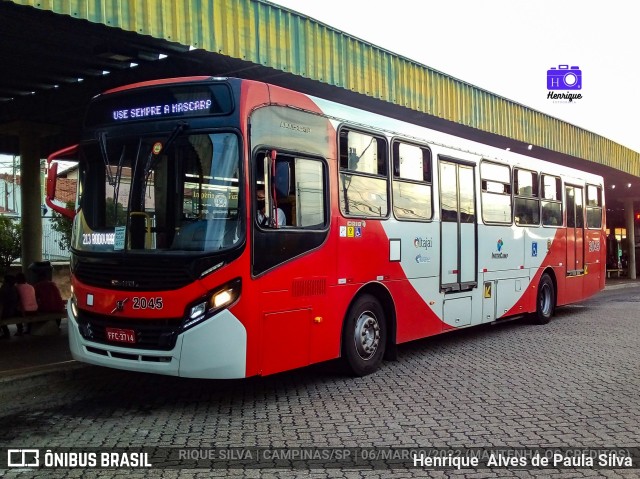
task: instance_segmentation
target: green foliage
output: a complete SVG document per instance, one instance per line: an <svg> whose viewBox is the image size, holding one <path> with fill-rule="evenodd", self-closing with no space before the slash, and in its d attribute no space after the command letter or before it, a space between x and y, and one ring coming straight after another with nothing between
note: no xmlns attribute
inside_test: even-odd
<svg viewBox="0 0 640 479"><path fill-rule="evenodd" d="M8 217L4 216L0 216L0 266L4 272L7 272L12 262L21 256L21 227L19 221L15 221Z"/></svg>
<svg viewBox="0 0 640 479"><path fill-rule="evenodd" d="M114 200L111 198L106 198L105 206L106 210L106 225L111 226L121 226L126 225L127 215L122 204L120 203L115 203L114 205Z"/></svg>
<svg viewBox="0 0 640 479"><path fill-rule="evenodd" d="M57 212L53 211L52 218L52 229L57 232L61 233L61 237L58 241L59 247L64 250L69 250L71 243L71 239L73 219L67 217ZM65 206L67 209L74 210L75 204L72 202L67 202Z"/></svg>

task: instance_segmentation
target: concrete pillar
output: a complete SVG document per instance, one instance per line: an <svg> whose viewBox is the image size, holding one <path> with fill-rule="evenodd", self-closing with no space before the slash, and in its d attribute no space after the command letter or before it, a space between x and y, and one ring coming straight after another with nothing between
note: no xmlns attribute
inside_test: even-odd
<svg viewBox="0 0 640 479"><path fill-rule="evenodd" d="M19 134L20 147L21 191L21 198L22 210L21 214L22 234L22 264L23 272L27 273L28 266L33 262L42 260L42 217L41 204L42 198L41 189L40 154L39 135L37 131L27 128L22 128Z"/></svg>
<svg viewBox="0 0 640 479"><path fill-rule="evenodd" d="M636 269L635 246L635 228L634 205L633 199L626 199L624 203L626 230L628 249L627 253L628 263L628 275L629 279L636 279Z"/></svg>

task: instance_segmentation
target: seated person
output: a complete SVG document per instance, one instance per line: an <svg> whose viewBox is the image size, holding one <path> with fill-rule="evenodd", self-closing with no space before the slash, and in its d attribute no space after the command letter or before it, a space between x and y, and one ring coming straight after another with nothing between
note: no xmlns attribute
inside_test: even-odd
<svg viewBox="0 0 640 479"><path fill-rule="evenodd" d="M41 271L38 275L38 279L34 286L35 293L39 312L53 313L64 312L65 308L65 302L62 298L60 291L55 283L48 279L46 272Z"/></svg>
<svg viewBox="0 0 640 479"><path fill-rule="evenodd" d="M270 218L267 216L265 216L265 191L263 187L259 186L257 192L257 215L258 223L262 226L266 226L270 224ZM277 227L286 225L286 216L282 209L277 208Z"/></svg>
<svg viewBox="0 0 640 479"><path fill-rule="evenodd" d="M24 273L18 273L16 276L16 290L17 288L19 298L18 309L23 316L31 316L37 314L38 306L33 286L27 283ZM18 330L16 335L23 335L23 324L18 324L17 327ZM28 334L31 326L27 323L27 332Z"/></svg>

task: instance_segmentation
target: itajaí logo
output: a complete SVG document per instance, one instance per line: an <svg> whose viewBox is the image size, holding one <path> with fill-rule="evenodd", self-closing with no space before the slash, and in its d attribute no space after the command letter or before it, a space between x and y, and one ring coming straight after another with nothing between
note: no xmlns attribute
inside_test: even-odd
<svg viewBox="0 0 640 479"><path fill-rule="evenodd" d="M496 244L497 252L498 253L492 253L492 259L504 259L508 258L508 253L501 252L504 245L503 239L499 239Z"/></svg>

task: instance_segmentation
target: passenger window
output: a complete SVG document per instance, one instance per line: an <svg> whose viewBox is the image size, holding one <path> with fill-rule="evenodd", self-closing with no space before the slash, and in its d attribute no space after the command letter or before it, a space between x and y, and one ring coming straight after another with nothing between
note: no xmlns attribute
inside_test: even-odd
<svg viewBox="0 0 640 479"><path fill-rule="evenodd" d="M540 204L538 190L538 174L531 171L519 169L514 169L514 187L515 191L514 204L514 220L517 225L540 225Z"/></svg>
<svg viewBox="0 0 640 479"><path fill-rule="evenodd" d="M396 218L401 219L423 221L432 219L432 167L431 152L428 148L420 147L400 142L394 142L393 147L393 211Z"/></svg>
<svg viewBox="0 0 640 479"><path fill-rule="evenodd" d="M541 175L542 193L542 222L543 226L553 226L557 227L562 226L563 222L562 215L562 210L561 181L559 177L543 174Z"/></svg>
<svg viewBox="0 0 640 479"><path fill-rule="evenodd" d="M602 190L600 186L591 185L587 185L587 228L594 228L598 229L602 227Z"/></svg>
<svg viewBox="0 0 640 479"><path fill-rule="evenodd" d="M388 216L388 175L386 145L386 141L382 138L346 129L341 129L340 134L339 154L340 158L340 188L339 192L341 212L346 216L353 216L383 218Z"/></svg>
<svg viewBox="0 0 640 479"><path fill-rule="evenodd" d="M487 223L499 223L510 224L512 215L511 182L510 168L508 166L484 161L481 165L482 207L482 213L483 221Z"/></svg>

